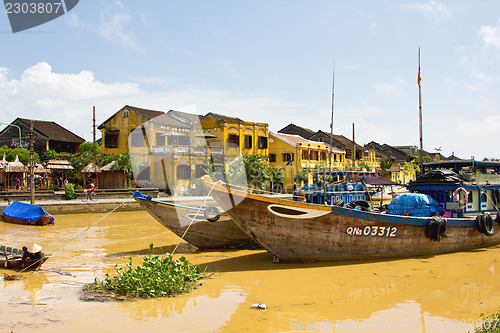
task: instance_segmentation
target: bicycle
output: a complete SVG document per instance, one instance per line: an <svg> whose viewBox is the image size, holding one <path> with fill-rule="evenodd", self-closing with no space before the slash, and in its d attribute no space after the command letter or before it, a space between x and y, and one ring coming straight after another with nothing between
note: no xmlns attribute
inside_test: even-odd
<svg viewBox="0 0 500 333"><path fill-rule="evenodd" d="M84 190L83 195L82 193L81 199L84 203L85 202L89 200L92 201L96 201L98 200L97 195L95 192L91 195L92 192L87 190Z"/></svg>

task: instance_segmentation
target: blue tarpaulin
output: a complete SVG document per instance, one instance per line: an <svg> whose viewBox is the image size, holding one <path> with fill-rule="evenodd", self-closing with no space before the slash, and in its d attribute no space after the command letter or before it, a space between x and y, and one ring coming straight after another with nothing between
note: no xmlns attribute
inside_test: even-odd
<svg viewBox="0 0 500 333"><path fill-rule="evenodd" d="M438 202L427 194L415 193L406 193L396 197L389 203L387 213L395 215L404 215L413 216L426 217L430 216L435 213L443 213Z"/></svg>
<svg viewBox="0 0 500 333"><path fill-rule="evenodd" d="M7 206L2 210L3 215L8 217L17 219L25 221L33 224L37 222L42 216L46 215L50 216L53 223L55 218L45 211L42 207L21 202L13 201Z"/></svg>

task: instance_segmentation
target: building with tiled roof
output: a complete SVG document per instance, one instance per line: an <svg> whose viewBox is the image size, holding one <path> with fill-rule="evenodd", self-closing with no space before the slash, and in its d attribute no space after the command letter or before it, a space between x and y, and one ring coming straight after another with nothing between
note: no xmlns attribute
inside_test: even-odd
<svg viewBox="0 0 500 333"><path fill-rule="evenodd" d="M10 124L14 126L6 126L0 133L0 146L6 145L13 148L21 146L22 148L29 149L30 140L29 137L31 122L33 123L34 144L34 151L41 156L46 151L50 149L59 152L73 153L77 151L81 143L85 142L84 139L53 121L34 120L23 118L17 118ZM21 144L19 144L19 128L21 132Z"/></svg>
<svg viewBox="0 0 500 333"><path fill-rule="evenodd" d="M310 137L316 133L316 132L313 131L307 128L296 125L292 123L290 123L290 124L279 130L278 133L287 134L298 135L306 139L310 138Z"/></svg>
<svg viewBox="0 0 500 333"><path fill-rule="evenodd" d="M300 171L308 173L308 183L312 183L314 173L329 168L332 170L343 170L345 162L345 152L332 146L331 153L331 162L329 162L330 146L324 142L319 142L306 139L298 135L281 133L271 133L269 135L269 158L270 166L277 168L283 168L283 174L287 181L282 186L286 192L291 192L296 174Z"/></svg>

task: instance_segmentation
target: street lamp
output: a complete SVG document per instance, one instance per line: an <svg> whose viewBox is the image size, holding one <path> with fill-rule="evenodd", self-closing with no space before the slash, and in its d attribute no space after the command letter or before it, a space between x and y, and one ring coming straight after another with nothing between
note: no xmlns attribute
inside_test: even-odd
<svg viewBox="0 0 500 333"><path fill-rule="evenodd" d="M21 143L21 130L19 126L12 124L4 123L0 123L0 125L5 125L10 126L17 127L19 132L19 147L22 148Z"/></svg>

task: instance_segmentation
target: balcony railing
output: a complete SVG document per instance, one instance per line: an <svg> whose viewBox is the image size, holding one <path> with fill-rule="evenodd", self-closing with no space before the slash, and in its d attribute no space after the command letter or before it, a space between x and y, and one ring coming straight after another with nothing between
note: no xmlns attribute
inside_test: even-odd
<svg viewBox="0 0 500 333"><path fill-rule="evenodd" d="M221 147L213 147L210 149L211 153L212 154L224 154L224 149Z"/></svg>
<svg viewBox="0 0 500 333"><path fill-rule="evenodd" d="M154 146L153 148L153 152L156 153L168 153L170 152L170 148L167 146Z"/></svg>
<svg viewBox="0 0 500 333"><path fill-rule="evenodd" d="M180 146L176 148L178 154L179 153L189 153L189 147L187 146Z"/></svg>
<svg viewBox="0 0 500 333"><path fill-rule="evenodd" d="M206 148L204 147L196 147L194 148L193 149L193 154L205 154L206 152Z"/></svg>

